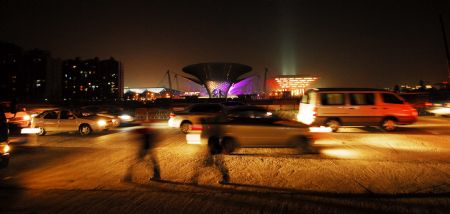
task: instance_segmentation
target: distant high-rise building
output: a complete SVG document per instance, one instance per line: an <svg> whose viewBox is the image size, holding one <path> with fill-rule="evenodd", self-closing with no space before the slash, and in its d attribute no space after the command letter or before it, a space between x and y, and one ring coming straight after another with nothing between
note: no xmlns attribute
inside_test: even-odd
<svg viewBox="0 0 450 214"><path fill-rule="evenodd" d="M0 42L0 89L1 99L7 100L26 101L35 101L56 100L60 97L58 93L60 90L60 81L54 81L53 79L60 76L60 64L51 55L49 51L35 49L33 50L25 51L15 44Z"/></svg>
<svg viewBox="0 0 450 214"><path fill-rule="evenodd" d="M63 91L63 100L88 100L92 101L101 100L119 100L123 95L123 70L121 62L117 61L112 58L105 60L100 60L97 58L85 60L81 60L80 58L68 60L63 61L62 69L63 73L62 79Z"/></svg>
<svg viewBox="0 0 450 214"><path fill-rule="evenodd" d="M22 86L23 80L23 49L15 44L0 42L0 99L5 100L15 100L20 97L24 94Z"/></svg>

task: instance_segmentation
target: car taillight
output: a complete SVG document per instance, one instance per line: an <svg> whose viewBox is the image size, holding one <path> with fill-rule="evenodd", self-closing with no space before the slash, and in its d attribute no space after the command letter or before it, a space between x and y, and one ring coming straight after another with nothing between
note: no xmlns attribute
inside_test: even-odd
<svg viewBox="0 0 450 214"><path fill-rule="evenodd" d="M169 118L174 118L176 115L174 113L170 113L169 116Z"/></svg>
<svg viewBox="0 0 450 214"><path fill-rule="evenodd" d="M203 126L199 124L194 124L193 126L192 124L191 130L194 130L199 131L203 130Z"/></svg>

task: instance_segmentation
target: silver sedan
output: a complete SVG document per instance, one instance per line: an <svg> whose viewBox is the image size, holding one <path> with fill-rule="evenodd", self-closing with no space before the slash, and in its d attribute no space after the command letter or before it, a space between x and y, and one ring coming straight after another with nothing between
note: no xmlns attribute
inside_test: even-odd
<svg viewBox="0 0 450 214"><path fill-rule="evenodd" d="M45 111L32 119L32 128L38 128L39 130L38 135L44 135L48 132L63 132L78 131L82 135L87 135L96 132L100 131L107 130L114 127L118 125L118 121L107 117L103 117L94 115L85 114L69 110L63 109L53 110Z"/></svg>

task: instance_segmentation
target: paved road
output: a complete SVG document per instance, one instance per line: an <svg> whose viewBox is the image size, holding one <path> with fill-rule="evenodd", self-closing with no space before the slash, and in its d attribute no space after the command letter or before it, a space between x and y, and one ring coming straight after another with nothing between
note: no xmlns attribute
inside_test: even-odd
<svg viewBox="0 0 450 214"><path fill-rule="evenodd" d="M374 128L344 128L338 133L321 134L314 145L321 151L318 155L300 155L289 149L241 149L234 154L219 157L228 169L231 184L219 185L220 171L214 167L202 167L202 147L197 145L187 145L184 136L176 130L165 128L164 124L158 127L161 138L156 152L160 163L162 182L149 181L148 165L140 164L135 168L133 182L121 182L125 172L133 158L138 144L135 135L130 131L137 127L122 128L82 138L74 133L63 133L40 137L33 136L24 141L14 137L12 161L9 168L0 170L0 212L83 212L87 211L132 212L238 213L259 212L267 213L306 212L416 212L445 213L450 207L450 118L422 117L417 124L403 127L393 133L386 133ZM195 173L200 174L197 184L192 183L192 178Z"/></svg>

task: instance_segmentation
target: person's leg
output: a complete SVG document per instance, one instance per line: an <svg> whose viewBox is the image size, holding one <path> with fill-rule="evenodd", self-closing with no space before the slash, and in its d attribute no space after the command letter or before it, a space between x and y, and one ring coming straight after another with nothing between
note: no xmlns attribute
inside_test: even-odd
<svg viewBox="0 0 450 214"><path fill-rule="evenodd" d="M150 160L152 164L153 168L153 177L151 177L151 180L159 180L161 179L160 174L160 167L158 162L156 156L153 151L150 154Z"/></svg>
<svg viewBox="0 0 450 214"><path fill-rule="evenodd" d="M130 163L129 167L127 169L125 174L123 178L123 181L127 182L131 182L132 180L132 174L133 170L139 161L139 159L135 158L130 162Z"/></svg>
<svg viewBox="0 0 450 214"><path fill-rule="evenodd" d="M222 184L225 183L229 183L229 172L224 163L223 156L221 155L214 155L213 157L214 161L214 165L218 168L222 176L222 177L221 181L218 182Z"/></svg>

